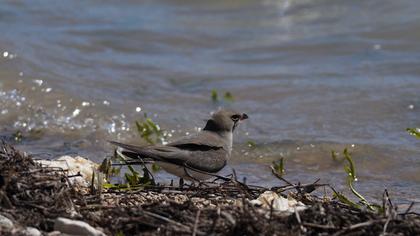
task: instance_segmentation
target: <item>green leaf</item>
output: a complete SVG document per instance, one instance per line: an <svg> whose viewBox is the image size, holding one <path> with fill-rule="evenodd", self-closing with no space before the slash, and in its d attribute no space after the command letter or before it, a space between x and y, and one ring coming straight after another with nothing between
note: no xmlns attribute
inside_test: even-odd
<svg viewBox="0 0 420 236"><path fill-rule="evenodd" d="M122 231L118 231L116 235L117 236L125 236L125 235Z"/></svg>
<svg viewBox="0 0 420 236"><path fill-rule="evenodd" d="M353 207L356 208L360 209L360 206L352 201L342 194L338 192L334 192L333 196L335 197L341 202L348 205Z"/></svg>
<svg viewBox="0 0 420 236"><path fill-rule="evenodd" d="M118 187L117 186L117 185L110 183L104 183L102 187L105 189L110 189Z"/></svg>
<svg viewBox="0 0 420 236"><path fill-rule="evenodd" d="M232 92L225 92L224 96L224 100L229 102L233 102L234 100L234 98L232 94L230 93Z"/></svg>
<svg viewBox="0 0 420 236"><path fill-rule="evenodd" d="M211 98L213 102L217 102L219 99L218 98L218 94L216 90L214 89L212 90L211 91Z"/></svg>
<svg viewBox="0 0 420 236"><path fill-rule="evenodd" d="M359 198L361 203L366 206L371 210L374 210L374 208L365 198L365 197L358 192L356 190L353 185L353 182L358 180L357 179L356 175L355 166L353 160L350 153L349 153L347 148L345 148L343 152L345 160L347 160L348 164L349 165L345 165L344 168L345 172L348 174L347 179L347 183L350 189L355 196Z"/></svg>
<svg viewBox="0 0 420 236"><path fill-rule="evenodd" d="M22 131L18 130L19 131L16 131L13 135L14 140L17 142L21 142L23 138L23 136Z"/></svg>
<svg viewBox="0 0 420 236"><path fill-rule="evenodd" d="M101 173L105 174L105 179L108 180L109 180L109 177L117 175L120 173L120 169L122 168L116 168L112 167L112 163L110 158L105 158L101 164L98 169Z"/></svg>
<svg viewBox="0 0 420 236"><path fill-rule="evenodd" d="M420 128L407 128L406 130L409 134L414 136L418 139L420 139Z"/></svg>
<svg viewBox="0 0 420 236"><path fill-rule="evenodd" d="M359 198L361 203L364 205L368 207L368 209L373 210L374 210L373 206L359 193L357 192L353 186L353 182L349 177L348 182L348 184L350 188L350 189L355 196Z"/></svg>
<svg viewBox="0 0 420 236"><path fill-rule="evenodd" d="M146 119L146 124L150 127L152 131L156 133L160 133L160 129L158 125L157 125L149 118Z"/></svg>
<svg viewBox="0 0 420 236"><path fill-rule="evenodd" d="M350 154L347 149L346 147L343 152L345 158L348 162L348 164L349 165L345 166L345 170L347 173L352 179L352 181L356 181L357 180L355 168L354 163Z"/></svg>
<svg viewBox="0 0 420 236"><path fill-rule="evenodd" d="M127 172L126 174L125 172L125 177L127 182L129 183L127 184L133 185L137 185L139 182L139 173L135 170L134 169L131 165L127 165L128 168L131 173L131 174Z"/></svg>
<svg viewBox="0 0 420 236"><path fill-rule="evenodd" d="M254 141L250 140L246 142L247 146L251 149L255 149L256 147L256 143Z"/></svg>
<svg viewBox="0 0 420 236"><path fill-rule="evenodd" d="M331 150L331 156L334 161L338 161L339 160L338 157L338 153L333 150Z"/></svg>
<svg viewBox="0 0 420 236"><path fill-rule="evenodd" d="M155 163L153 163L152 166L152 170L153 172L157 172L161 170L161 167Z"/></svg>
<svg viewBox="0 0 420 236"><path fill-rule="evenodd" d="M144 117L146 118L142 121L136 121L135 124L138 132L141 138L150 144L154 144L158 142L161 142L165 141L164 138L163 131L151 118L147 118L147 116Z"/></svg>
<svg viewBox="0 0 420 236"><path fill-rule="evenodd" d="M154 180L145 166L143 168L143 178L142 176L139 180L139 183L145 185L155 185L155 184Z"/></svg>
<svg viewBox="0 0 420 236"><path fill-rule="evenodd" d="M129 190L133 188L128 184L117 184L105 183L101 186L105 189L123 190Z"/></svg>
<svg viewBox="0 0 420 236"><path fill-rule="evenodd" d="M275 161L272 162L272 166L278 175L283 176L285 172L284 165L284 159L282 158L279 159L281 160Z"/></svg>

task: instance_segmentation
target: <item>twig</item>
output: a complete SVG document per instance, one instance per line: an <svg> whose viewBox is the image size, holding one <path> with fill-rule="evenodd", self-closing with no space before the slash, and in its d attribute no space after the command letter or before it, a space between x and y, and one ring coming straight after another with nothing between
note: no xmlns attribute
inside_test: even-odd
<svg viewBox="0 0 420 236"><path fill-rule="evenodd" d="M356 229L369 226L374 224L377 223L383 222L386 220L384 219L381 219L377 220L371 220L364 222L352 225L341 230L335 233L333 236L337 236L353 230Z"/></svg>
<svg viewBox="0 0 420 236"><path fill-rule="evenodd" d="M232 215L230 213L223 211L221 211L220 215L221 215L227 219L232 225L233 226L237 225L236 224L236 222Z"/></svg>
<svg viewBox="0 0 420 236"><path fill-rule="evenodd" d="M0 203L3 203L0 205L2 205L6 208L10 209L13 208L13 205L10 200L8 196L2 191L0 191Z"/></svg>
<svg viewBox="0 0 420 236"><path fill-rule="evenodd" d="M299 223L300 228L302 232L303 233L307 232L306 231L306 229L302 224L302 223L298 210L297 211L296 207L294 207L295 215L296 218L298 223Z"/></svg>
<svg viewBox="0 0 420 236"><path fill-rule="evenodd" d="M149 161L144 160L140 161L126 161L123 163L111 163L111 166L119 166L132 165L136 165L151 164L155 162L153 161Z"/></svg>
<svg viewBox="0 0 420 236"><path fill-rule="evenodd" d="M274 175L281 180L285 182L291 186L295 186L295 185L284 178L279 174L277 172L272 165L271 167L270 165L273 175Z"/></svg>
<svg viewBox="0 0 420 236"><path fill-rule="evenodd" d="M168 218L151 212L143 210L143 213L146 215L162 220L168 223L171 223L187 230L190 231L191 229L190 227L176 221L172 220ZM196 233L202 235L204 234L204 232L197 230Z"/></svg>
<svg viewBox="0 0 420 236"><path fill-rule="evenodd" d="M200 208L197 212L194 225L193 230L192 236L196 236L197 228L198 228L199 218L201 212Z"/></svg>
<svg viewBox="0 0 420 236"><path fill-rule="evenodd" d="M211 231L212 235L215 231L215 229L220 217L220 214L221 210L219 206L216 211L216 215L217 217L213 222L211 229L210 233Z"/></svg>
<svg viewBox="0 0 420 236"><path fill-rule="evenodd" d="M386 235L387 228L389 223L392 219L392 214L389 214L389 215L383 227L383 235Z"/></svg>
<svg viewBox="0 0 420 236"><path fill-rule="evenodd" d="M337 229L337 228L333 226L325 225L318 224L307 222L303 222L302 225L307 227L316 228L328 230L333 230Z"/></svg>
<svg viewBox="0 0 420 236"><path fill-rule="evenodd" d="M404 213L400 214L403 215L404 215L404 216L408 214L409 214L410 211L415 204L415 202L411 202L409 206Z"/></svg>

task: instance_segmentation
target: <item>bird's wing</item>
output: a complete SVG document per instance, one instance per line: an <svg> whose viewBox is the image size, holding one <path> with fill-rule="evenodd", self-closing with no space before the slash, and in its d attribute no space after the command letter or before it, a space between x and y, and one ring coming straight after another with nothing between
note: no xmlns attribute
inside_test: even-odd
<svg viewBox="0 0 420 236"><path fill-rule="evenodd" d="M221 148L226 149L226 144L224 140L218 135L212 132L204 131L203 131L194 135L188 136L167 144L167 146L177 147L181 149L185 149L193 151L199 151L216 150Z"/></svg>
<svg viewBox="0 0 420 236"><path fill-rule="evenodd" d="M182 143L180 147L174 146L163 146L163 145L139 147L139 146L124 144L111 141L111 143L131 152L130 158L137 154L137 158L150 158L159 161L167 162L178 165L214 173L219 171L225 166L228 155L227 151L221 147L207 146L203 150L203 146L198 149L186 143ZM196 145L194 142L192 145Z"/></svg>

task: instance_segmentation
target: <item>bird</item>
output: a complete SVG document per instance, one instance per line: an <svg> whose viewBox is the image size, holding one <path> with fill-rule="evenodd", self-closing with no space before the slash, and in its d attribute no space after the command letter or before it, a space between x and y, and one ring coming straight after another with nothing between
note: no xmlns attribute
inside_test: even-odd
<svg viewBox="0 0 420 236"><path fill-rule="evenodd" d="M148 160L152 159L155 163L168 173L190 181L202 181L210 178L214 176L225 167L231 155L233 138L233 133L236 128L243 120L248 119L248 115L244 113L239 113L231 110L221 109L212 114L201 131L193 135L187 136L165 145L158 145L138 146L109 141L122 149L122 154L128 157L136 159Z"/></svg>

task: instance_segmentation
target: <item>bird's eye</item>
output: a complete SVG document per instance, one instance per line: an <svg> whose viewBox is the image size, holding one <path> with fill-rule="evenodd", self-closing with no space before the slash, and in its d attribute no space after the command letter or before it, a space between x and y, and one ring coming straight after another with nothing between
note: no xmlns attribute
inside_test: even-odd
<svg viewBox="0 0 420 236"><path fill-rule="evenodd" d="M241 116L242 115L234 114L236 115L232 115L231 118L234 122L236 122L240 120Z"/></svg>

